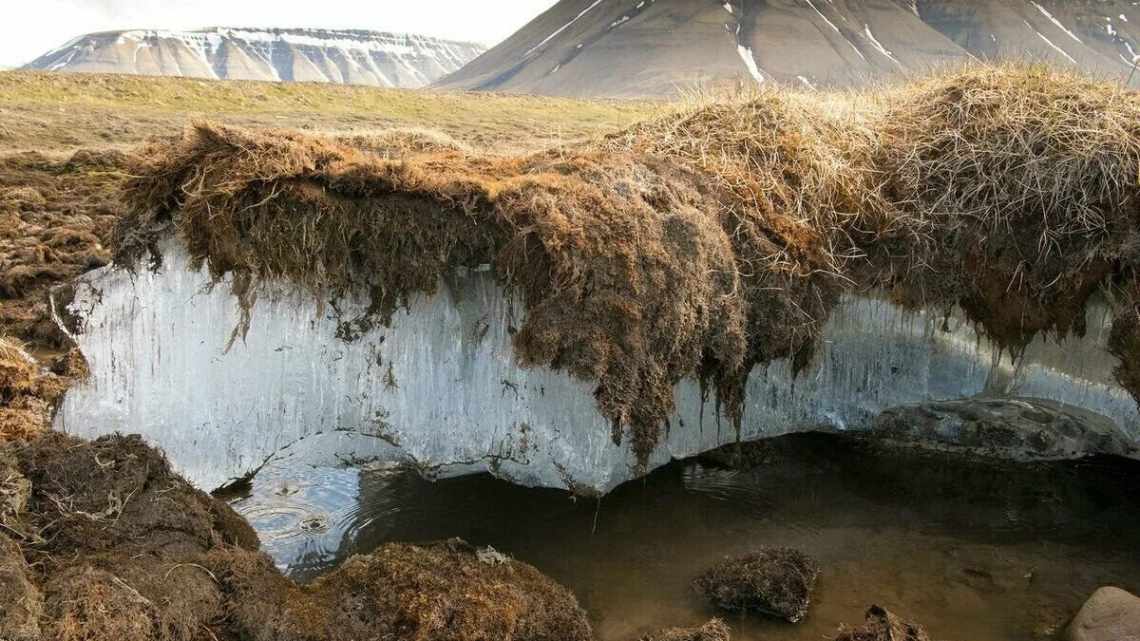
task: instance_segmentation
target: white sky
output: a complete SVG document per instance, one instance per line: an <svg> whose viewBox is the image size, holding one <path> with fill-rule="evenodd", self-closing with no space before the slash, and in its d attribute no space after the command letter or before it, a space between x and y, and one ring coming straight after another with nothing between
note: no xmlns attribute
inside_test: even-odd
<svg viewBox="0 0 1140 641"><path fill-rule="evenodd" d="M553 4L557 0L0 0L0 66L19 66L79 35L90 32L137 28L188 29L215 26L248 27L305 27L352 28L406 32L493 44L505 38Z"/></svg>

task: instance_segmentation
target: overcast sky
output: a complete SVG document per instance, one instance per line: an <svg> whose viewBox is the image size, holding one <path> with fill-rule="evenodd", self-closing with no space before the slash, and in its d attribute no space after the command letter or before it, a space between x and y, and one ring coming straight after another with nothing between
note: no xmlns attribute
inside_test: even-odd
<svg viewBox="0 0 1140 641"><path fill-rule="evenodd" d="M15 66L25 63L83 33L134 28L187 29L213 26L353 28L407 32L494 44L506 37L544 10L554 4L554 0L0 0L4 15L0 23L0 66Z"/></svg>

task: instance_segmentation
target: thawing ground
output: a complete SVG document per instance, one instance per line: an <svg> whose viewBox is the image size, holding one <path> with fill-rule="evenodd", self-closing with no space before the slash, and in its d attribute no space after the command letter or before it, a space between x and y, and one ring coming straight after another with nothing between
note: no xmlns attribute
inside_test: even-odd
<svg viewBox="0 0 1140 641"><path fill-rule="evenodd" d="M1104 584L1140 589L1140 559L1134 553L1140 525L1133 516L1140 507L1137 463L1107 459L1065 464L1019 465L966 463L955 459L876 450L858 441L805 434L750 446L749 457L757 466L742 470L723 467L713 460L679 462L620 488L599 502L556 491L519 488L481 475L431 483L400 467L331 469L296 466L286 459L261 472L249 493L231 503L259 531L264 547L289 574L303 581L317 577L354 553L366 553L389 541L427 541L457 536L528 562L575 592L603 641L629 639L664 625L698 625L715 614L689 589L689 581L716 561L763 544L795 546L820 559L823 572L811 612L803 624L793 625L752 617L728 619L737 640L813 641L830 637L841 624L860 620L869 603L877 603L927 626L934 639L1022 640L1065 624L1092 591Z"/></svg>

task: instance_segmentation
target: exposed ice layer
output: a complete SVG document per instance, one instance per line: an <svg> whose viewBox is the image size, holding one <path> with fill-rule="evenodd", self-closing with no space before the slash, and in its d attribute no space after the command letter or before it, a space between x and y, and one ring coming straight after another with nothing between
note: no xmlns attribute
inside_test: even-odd
<svg viewBox="0 0 1140 641"><path fill-rule="evenodd" d="M342 301L319 310L313 299L277 286L261 289L247 337L226 348L241 311L226 283L211 288L208 274L193 269L183 250L169 242L161 270L133 275L110 267L83 277L70 308L83 323L77 339L91 366L92 380L69 391L57 416L57 429L90 438L111 432L139 433L166 451L177 469L202 487L213 488L253 470L282 451L302 451L310 461L411 459L427 471L447 475L486 469L521 484L608 490L636 475L630 447L613 444L610 423L596 411L592 384L546 369L517 367L510 333L521 324L525 308L504 296L490 274L463 271L448 277L435 297L420 297L394 317L392 326L373 328L351 343L337 338L338 328L366 309L363 301ZM1057 343L1035 342L1017 367L959 318L905 312L883 300L849 297L833 312L815 362L795 379L785 361L754 370L749 380L741 439L754 439L814 428L861 430L883 409L907 403L996 392L1053 399L1096 411L1114 420L1134 442L1140 438L1140 420L1133 399L1112 380L1113 359L1102 350L1111 320L1103 307L1092 306L1086 337ZM677 411L651 463L655 466L735 441L737 433L695 381L677 385Z"/></svg>

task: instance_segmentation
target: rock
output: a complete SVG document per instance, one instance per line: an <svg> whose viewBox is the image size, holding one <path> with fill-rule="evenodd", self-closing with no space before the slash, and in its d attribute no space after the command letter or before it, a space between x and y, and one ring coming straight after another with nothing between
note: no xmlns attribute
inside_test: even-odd
<svg viewBox="0 0 1140 641"><path fill-rule="evenodd" d="M981 456L1023 461L1073 459L1096 453L1126 456L1135 453L1135 447L1110 419L1087 410L1046 400L1026 399L971 398L947 401L935 401L887 409L873 420L872 432L885 441L938 450L961 452Z"/></svg>
<svg viewBox="0 0 1140 641"><path fill-rule="evenodd" d="M1140 598L1123 590L1112 587L1105 587L1096 591L1084 605L1068 628L1068 641L1140 641Z"/></svg>
<svg viewBox="0 0 1140 641"><path fill-rule="evenodd" d="M853 629L841 628L835 641L930 641L930 637L922 626L904 621L892 613L878 606L872 606L867 613L865 623L861 626Z"/></svg>
<svg viewBox="0 0 1140 641"><path fill-rule="evenodd" d="M694 628L673 628L664 630L658 633L641 637L640 641L730 641L731 635L728 627L721 619L713 619L702 626Z"/></svg>
<svg viewBox="0 0 1140 641"><path fill-rule="evenodd" d="M43 598L41 593L29 579L25 560L18 545L4 535L0 533L0 639L7 641L32 641L40 638L39 620L43 612Z"/></svg>
<svg viewBox="0 0 1140 641"><path fill-rule="evenodd" d="M812 591L819 574L818 564L802 552L790 548L765 546L748 555L723 561L693 581L694 589L717 607L730 612L758 612L782 618L793 623L799 622L807 613Z"/></svg>

